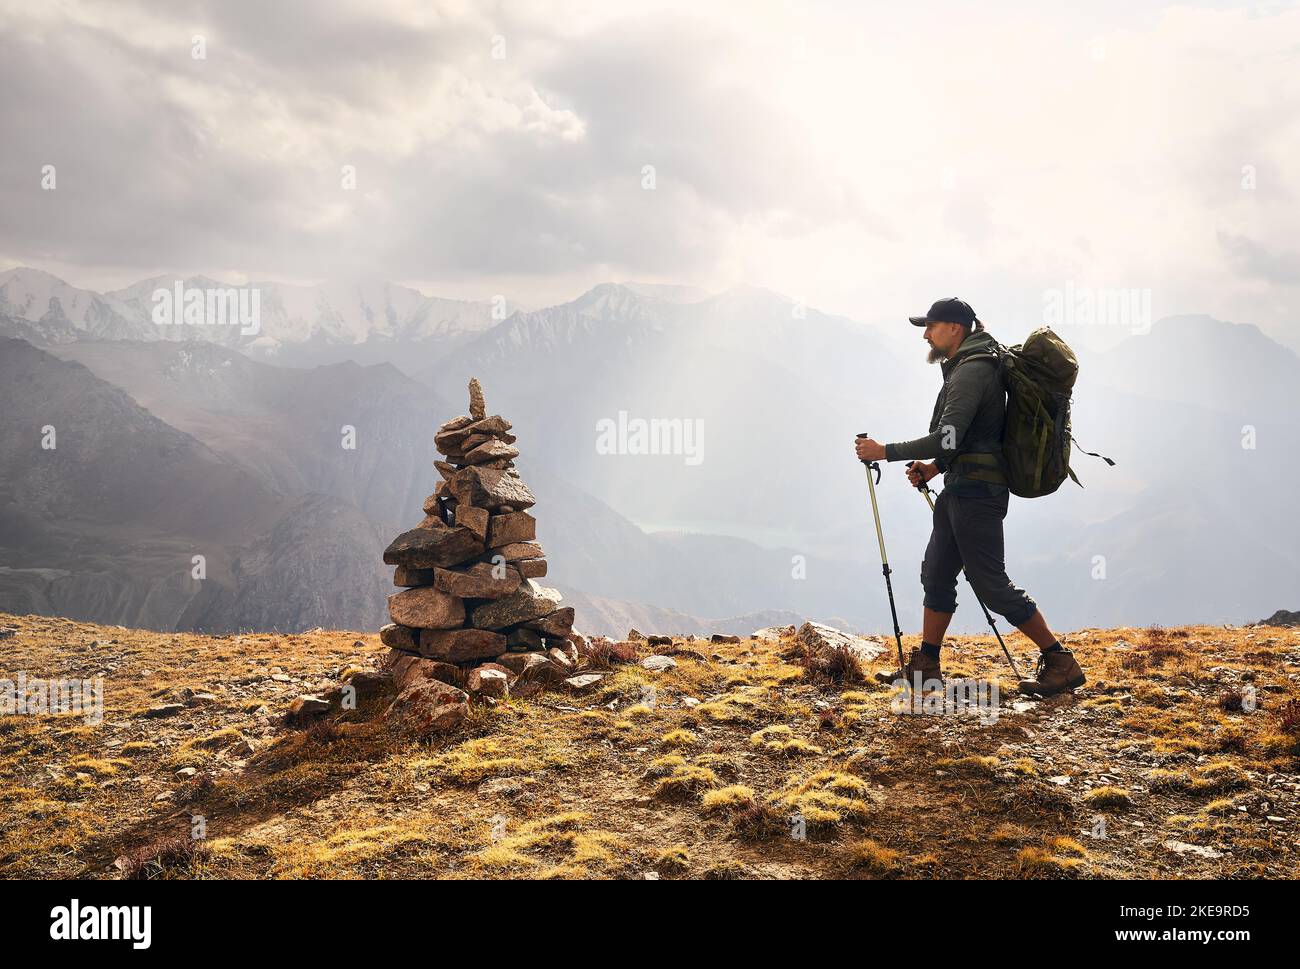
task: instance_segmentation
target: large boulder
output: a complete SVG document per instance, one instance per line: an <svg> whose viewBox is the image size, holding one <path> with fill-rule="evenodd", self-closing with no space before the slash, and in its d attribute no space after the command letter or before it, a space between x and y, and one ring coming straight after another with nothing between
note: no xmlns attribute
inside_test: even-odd
<svg viewBox="0 0 1300 969"><path fill-rule="evenodd" d="M389 675L373 670L359 669L353 671L344 678L342 689L349 692L357 705L363 704L393 689L393 684Z"/></svg>
<svg viewBox="0 0 1300 969"><path fill-rule="evenodd" d="M470 529L460 526L440 528L415 528L402 533L393 540L384 552L383 559L386 564L422 569L455 565L473 558L483 553L486 548Z"/></svg>
<svg viewBox="0 0 1300 969"><path fill-rule="evenodd" d="M327 699L316 695L303 695L296 698L291 704L284 716L285 725L296 726L303 726L330 713L331 705Z"/></svg>
<svg viewBox="0 0 1300 969"><path fill-rule="evenodd" d="M507 650L507 639L505 635L485 629L422 630L419 647L421 655L451 663L458 663L498 656Z"/></svg>
<svg viewBox="0 0 1300 969"><path fill-rule="evenodd" d="M396 692L400 692L418 683L428 680L435 680L457 687L464 686L464 672L456 665L446 662L405 654L397 654L388 667L388 672Z"/></svg>
<svg viewBox="0 0 1300 969"><path fill-rule="evenodd" d="M528 579L513 593L505 598L476 607L471 613L470 624L477 629L499 629L547 616L559 607L561 596L557 590L540 586Z"/></svg>
<svg viewBox="0 0 1300 969"><path fill-rule="evenodd" d="M418 649L419 630L393 623L389 623L380 628L380 639L383 644L393 649L414 652Z"/></svg>
<svg viewBox="0 0 1300 969"><path fill-rule="evenodd" d="M509 652L498 656L494 662L495 665L507 670L511 675L517 678L540 666L549 666L549 660L544 652Z"/></svg>
<svg viewBox="0 0 1300 969"><path fill-rule="evenodd" d="M514 652L524 652L537 651L543 649L543 639L539 633L525 627L516 627L507 633L507 649Z"/></svg>
<svg viewBox="0 0 1300 969"><path fill-rule="evenodd" d="M493 559L499 556L505 561L513 563L523 560L531 560L541 558L545 555L541 545L534 541L523 542L511 543L491 550L490 554Z"/></svg>
<svg viewBox="0 0 1300 969"><path fill-rule="evenodd" d="M401 625L423 629L453 629L463 625L466 613L463 600L433 587L416 587L388 596L389 612L394 622Z"/></svg>
<svg viewBox="0 0 1300 969"><path fill-rule="evenodd" d="M405 566L398 566L395 570L393 580L394 587L412 587L434 585L434 570L409 568Z"/></svg>
<svg viewBox="0 0 1300 969"><path fill-rule="evenodd" d="M574 607L563 607L537 619L526 621L525 627L547 636L558 638L570 638L573 634L573 626L575 615Z"/></svg>
<svg viewBox="0 0 1300 969"><path fill-rule="evenodd" d="M384 713L385 719L393 729L416 736L449 732L459 727L469 715L468 695L462 690L436 680L421 680L400 692Z"/></svg>
<svg viewBox="0 0 1300 969"><path fill-rule="evenodd" d="M457 505L455 509L455 523L469 529L479 542L486 542L489 526L490 514L487 509L468 505Z"/></svg>
<svg viewBox="0 0 1300 969"><path fill-rule="evenodd" d="M850 635L826 625L809 621L804 623L795 634L795 638L808 656L820 656L833 649L840 648L846 649L862 662L872 662L888 649L880 639Z"/></svg>
<svg viewBox="0 0 1300 969"><path fill-rule="evenodd" d="M436 570L433 581L434 587L448 594L468 598L500 599L510 595L517 590L523 580L519 570L512 566L504 565L499 568L491 563L482 562L475 564L463 572L440 569Z"/></svg>
<svg viewBox="0 0 1300 969"><path fill-rule="evenodd" d="M472 466L457 471L448 481L448 489L460 504L467 504L490 509L508 506L516 510L530 507L536 503L535 497L513 469L497 469Z"/></svg>
<svg viewBox="0 0 1300 969"><path fill-rule="evenodd" d="M520 560L513 562L512 566L518 569L523 578L538 578L546 576L548 568L547 561L543 558L533 558L535 559Z"/></svg>
<svg viewBox="0 0 1300 969"><path fill-rule="evenodd" d="M473 433L505 438L511 437L508 432L512 429L512 424L499 415L491 415L470 425L467 429Z"/></svg>
<svg viewBox="0 0 1300 969"><path fill-rule="evenodd" d="M489 548L498 548L509 544L533 541L536 537L536 519L527 512L520 511L492 516L488 523L486 543Z"/></svg>
<svg viewBox="0 0 1300 969"><path fill-rule="evenodd" d="M496 699L506 699L509 694L509 675L501 670L484 667L479 667L470 671L467 677L466 688L473 695L489 697Z"/></svg>
<svg viewBox="0 0 1300 969"><path fill-rule="evenodd" d="M464 463L470 465L476 465L491 461L504 460L512 460L520 455L518 448L494 438L488 438L465 452Z"/></svg>

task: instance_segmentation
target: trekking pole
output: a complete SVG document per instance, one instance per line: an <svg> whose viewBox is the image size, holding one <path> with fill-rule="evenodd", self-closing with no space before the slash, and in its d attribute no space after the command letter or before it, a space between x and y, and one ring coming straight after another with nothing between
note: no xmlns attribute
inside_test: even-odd
<svg viewBox="0 0 1300 969"><path fill-rule="evenodd" d="M1014 674L1019 681L1023 678L1016 665L997 628L994 620L989 610L971 584L971 590L982 609L991 628L1010 664ZM932 513L935 509L933 494L926 481L922 480L916 487L924 495ZM968 583L970 583L969 576L966 576Z"/></svg>
<svg viewBox="0 0 1300 969"><path fill-rule="evenodd" d="M897 646L900 671L905 669L906 665L903 654L901 635L892 588L891 571L888 563L875 490L875 484L880 480L881 470L877 461L863 461L866 471L874 520L882 562L882 572L885 580ZM856 436L862 438L870 436L864 432ZM876 476L874 481L872 475L873 470Z"/></svg>

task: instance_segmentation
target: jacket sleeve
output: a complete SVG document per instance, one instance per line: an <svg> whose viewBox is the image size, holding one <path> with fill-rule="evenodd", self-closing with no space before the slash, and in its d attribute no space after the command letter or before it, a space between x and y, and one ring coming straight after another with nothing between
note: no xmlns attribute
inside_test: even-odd
<svg viewBox="0 0 1300 969"><path fill-rule="evenodd" d="M958 366L950 379L943 411L936 430L926 436L909 441L886 445L886 461L935 459L941 470L946 470L950 460L959 451L990 380L995 379L996 368L978 365L973 359L969 365L963 364ZM945 439L953 444L952 448L944 448Z"/></svg>

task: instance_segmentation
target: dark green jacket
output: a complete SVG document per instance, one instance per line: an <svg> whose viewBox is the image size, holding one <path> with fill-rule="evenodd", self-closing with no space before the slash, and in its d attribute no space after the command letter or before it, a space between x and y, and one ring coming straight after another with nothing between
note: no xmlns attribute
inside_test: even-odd
<svg viewBox="0 0 1300 969"><path fill-rule="evenodd" d="M965 475L962 461L952 468L953 459L964 453L993 454L1000 458L1006 410L1006 397L995 360L990 354L995 340L985 331L974 331L966 337L953 357L942 362L943 386L938 394L927 436L914 440L886 445L886 460L891 461L933 460L945 475L944 486L958 495L996 495L1006 491L1006 485L973 480Z"/></svg>

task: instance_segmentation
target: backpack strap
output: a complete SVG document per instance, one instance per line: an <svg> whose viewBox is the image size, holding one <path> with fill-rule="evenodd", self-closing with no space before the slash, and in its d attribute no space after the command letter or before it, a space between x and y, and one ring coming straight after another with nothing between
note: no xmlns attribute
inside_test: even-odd
<svg viewBox="0 0 1300 969"><path fill-rule="evenodd" d="M949 469L959 476L971 480L1004 485L1008 483L1000 461L995 454L984 452L962 452L950 461Z"/></svg>
<svg viewBox="0 0 1300 969"><path fill-rule="evenodd" d="M1105 456L1095 452L1088 452L1079 445L1076 438L1071 433L1070 438L1074 444L1079 446L1079 450L1083 453L1089 456L1098 457L1105 461L1110 466L1115 466L1115 461Z"/></svg>
<svg viewBox="0 0 1300 969"><path fill-rule="evenodd" d="M964 479L999 485L1008 485L1008 480L1001 456L985 452L962 451L949 459L948 469ZM959 359L953 369L954 374L959 367L970 360L984 360L993 362L999 370L1001 365L1000 346L996 343L988 350L966 355Z"/></svg>

